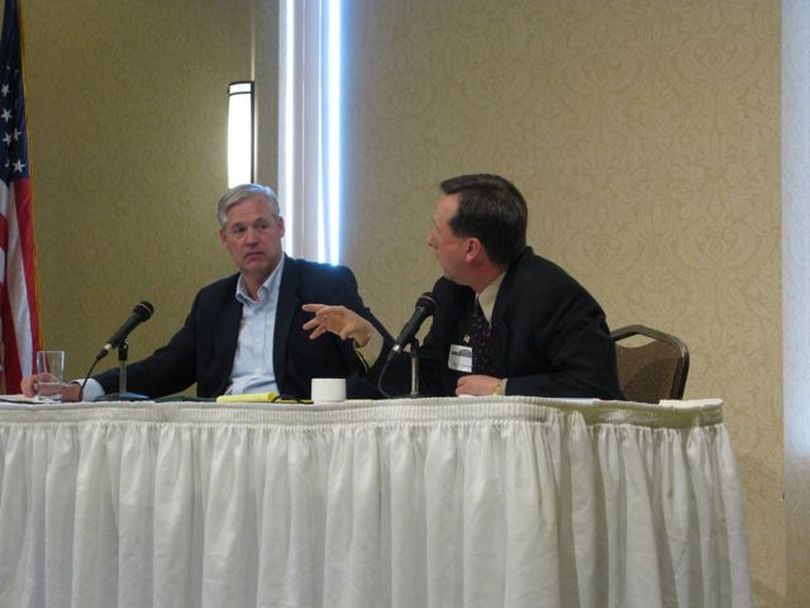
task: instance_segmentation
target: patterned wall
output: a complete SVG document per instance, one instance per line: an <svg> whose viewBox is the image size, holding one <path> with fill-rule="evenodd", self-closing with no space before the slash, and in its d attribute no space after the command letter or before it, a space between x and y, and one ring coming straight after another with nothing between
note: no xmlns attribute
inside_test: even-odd
<svg viewBox="0 0 810 608"><path fill-rule="evenodd" d="M226 186L225 144L228 82L250 77L250 19L247 0L139 0L54 2L39 0L23 0L31 151L34 180L42 319L46 346L66 348L69 376L83 375L103 341L122 323L138 300L147 299L155 305L155 316L129 339L131 360L161 345L182 324L195 291L202 285L233 271L232 262L218 241L215 204Z"/></svg>
<svg viewBox="0 0 810 608"><path fill-rule="evenodd" d="M440 179L464 172L489 171L508 175L522 189L530 204L530 241L537 251L561 264L589 288L606 309L612 327L639 322L675 333L688 341L693 359L686 397L722 397L745 488L751 557L758 605L780 606L785 590L782 424L780 260L780 3L765 0L696 2L563 0L491 2L487 0L357 0L351 9L349 38L347 177L349 263L357 270L365 298L392 329L404 323L418 294L430 288L439 270L425 242Z"/></svg>

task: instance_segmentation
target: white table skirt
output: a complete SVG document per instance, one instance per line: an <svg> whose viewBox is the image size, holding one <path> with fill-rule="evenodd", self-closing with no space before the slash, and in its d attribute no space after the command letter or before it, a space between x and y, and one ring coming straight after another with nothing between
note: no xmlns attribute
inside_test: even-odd
<svg viewBox="0 0 810 608"><path fill-rule="evenodd" d="M0 607L196 607L291 606L307 608L420 607L749 607L752 603L741 488L719 401L677 402L656 406L615 402L565 401L516 397L358 402L333 407L183 404L123 404L0 408Z"/></svg>

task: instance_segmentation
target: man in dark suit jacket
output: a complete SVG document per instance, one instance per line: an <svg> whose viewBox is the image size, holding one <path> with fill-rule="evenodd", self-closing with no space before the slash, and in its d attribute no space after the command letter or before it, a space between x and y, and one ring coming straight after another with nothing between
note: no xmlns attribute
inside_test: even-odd
<svg viewBox="0 0 810 608"><path fill-rule="evenodd" d="M343 377L349 380L347 390L351 396L376 396L376 388L362 380L369 367L361 352L366 343L341 338L333 334L310 336L303 326L313 317L303 309L303 304L322 303L346 307L375 328L376 348L393 340L364 304L358 293L356 280L349 268L315 263L284 256L281 243L285 225L272 189L256 184L247 184L228 190L218 203L219 237L239 268L239 273L206 286L197 295L184 325L167 344L145 359L127 366L127 390L154 398L182 391L196 382L199 397L213 397L227 392L244 393L276 392L285 397L309 398L311 379L315 377ZM112 369L90 378L84 395L86 399L118 390L119 370ZM26 393L35 394L35 378L29 377L22 387ZM78 391L62 398L79 398Z"/></svg>
<svg viewBox="0 0 810 608"><path fill-rule="evenodd" d="M444 193L437 206L427 244L434 250L445 275L435 283L433 294L437 305L433 323L420 352L420 380L422 392L432 395L466 395L515 394L560 397L620 398L614 345L602 309L589 293L559 267L535 254L526 244L527 207L522 195L510 182L499 176L480 174L447 179L441 186ZM334 307L320 309L315 317L342 335L364 335L374 329L363 319ZM407 367L403 357L395 357L383 383L389 392L404 392L407 386Z"/></svg>
<svg viewBox="0 0 810 608"><path fill-rule="evenodd" d="M465 369L461 358L453 363L452 347L470 347L477 299L474 289L440 278L432 289L437 306L432 326L420 351L421 385L426 393L436 395L496 393L553 397L595 397L611 399L620 397L615 367L615 351L602 310L593 298L573 279L555 264L534 254L527 246L503 276L490 317L490 350L488 368L478 368L474 343L472 347L470 369Z"/></svg>
<svg viewBox="0 0 810 608"><path fill-rule="evenodd" d="M350 340L341 340L332 333L312 341L302 327L313 315L302 310L302 305L311 301L344 305L371 321L381 332L385 331L361 300L353 273L347 267L319 264L285 256L276 312L272 356L278 393L287 397L309 398L312 377L349 378L348 393L354 396L370 396L375 389L361 380L368 370L365 362ZM198 396L213 397L225 393L231 383L231 374L236 352L243 306L234 296L240 274L236 274L207 286L198 293L183 327L176 333L168 344L143 360L127 367L127 390L155 397L180 392L196 382ZM112 369L95 377L106 393L115 392L118 386L118 369Z"/></svg>

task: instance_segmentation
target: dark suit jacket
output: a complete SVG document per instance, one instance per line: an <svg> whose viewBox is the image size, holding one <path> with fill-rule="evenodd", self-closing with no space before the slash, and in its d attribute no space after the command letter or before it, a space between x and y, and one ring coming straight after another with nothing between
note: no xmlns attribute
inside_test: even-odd
<svg viewBox="0 0 810 608"><path fill-rule="evenodd" d="M507 378L506 394L554 397L593 397L609 399L621 398L617 375L614 343L610 335L603 310L584 288L558 266L536 255L528 248L510 267L499 289L491 321L493 362L497 377ZM431 329L425 338L420 357L420 392L430 395L454 395L457 381L462 374L447 367L451 344L463 345L473 311L475 296L473 290L443 278L437 281L433 291L437 306ZM400 393L407 390L404 356L398 356L391 377ZM391 393L387 371L382 386Z"/></svg>
<svg viewBox="0 0 810 608"><path fill-rule="evenodd" d="M351 396L374 396L377 391L361 379L366 371L362 361L356 354L351 341L343 341L333 334L326 334L312 341L301 326L313 316L300 308L305 303L341 304L353 310L373 323L382 334L387 348L393 340L362 302L353 273L347 267L322 264L287 257L283 268L275 324L273 358L276 381L283 396L307 399L310 395L310 384L313 377L349 377L347 389ZM205 286L197 295L184 325L167 344L148 357L127 367L127 390L155 398L183 391L196 381L198 396L213 397L224 393L228 385L235 355L243 305L235 298L238 274ZM107 394L118 390L118 369L113 369L95 376Z"/></svg>

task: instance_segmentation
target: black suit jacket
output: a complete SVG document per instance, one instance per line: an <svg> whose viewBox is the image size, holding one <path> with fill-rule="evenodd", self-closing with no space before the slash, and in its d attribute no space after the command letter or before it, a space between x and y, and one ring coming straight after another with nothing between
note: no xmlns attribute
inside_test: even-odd
<svg viewBox="0 0 810 608"><path fill-rule="evenodd" d="M331 333L311 341L301 326L313 316L300 308L305 303L341 304L353 310L373 323L383 336L387 349L392 342L391 337L363 303L359 295L354 275L347 267L322 264L286 257L281 280L275 323L273 354L274 369L280 392L283 396L307 399L310 395L310 385L312 377L343 377L349 379L347 390L351 396L376 396L376 389L362 380L366 370L362 360L356 353L351 341L344 341ZM155 398L183 391L196 382L198 396L213 397L224 393L229 383L236 350L243 305L234 296L239 275L235 274L204 287L197 295L184 325L167 344L148 357L127 367L127 390ZM118 369L113 369L94 377L108 393L118 390Z"/></svg>
<svg viewBox="0 0 810 608"><path fill-rule="evenodd" d="M510 267L499 289L491 320L492 360L498 377L507 378L506 394L554 397L592 397L610 399L621 398L616 366L615 349L602 308L583 287L558 266L536 255L528 247ZM464 345L464 336L468 331L475 301L473 290L443 278L437 281L433 291L437 304L432 326L424 341L420 357L420 391L430 395L454 395L457 381L462 374L447 367L451 344ZM392 365L391 378L400 392L407 390L405 356L399 356ZM387 371L382 385L389 393L392 387Z"/></svg>

